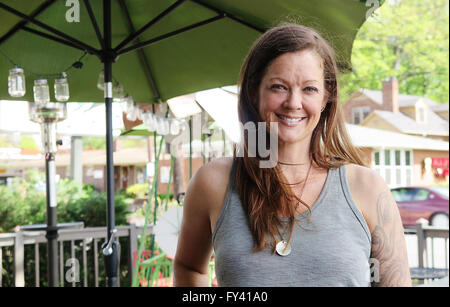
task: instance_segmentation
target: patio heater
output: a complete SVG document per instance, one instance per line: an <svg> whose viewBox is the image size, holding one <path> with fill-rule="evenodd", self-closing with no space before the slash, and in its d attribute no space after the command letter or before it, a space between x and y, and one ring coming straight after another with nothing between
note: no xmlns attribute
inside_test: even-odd
<svg viewBox="0 0 450 307"><path fill-rule="evenodd" d="M39 79L34 81L34 103L29 101L29 114L30 120L41 124L41 134L43 151L45 154L46 176L46 190L47 218L46 237L47 239L49 286L54 287L58 286L57 238L58 233L56 209L57 205L55 175L56 175L55 160L55 156L57 151L56 128L56 123L64 120L67 116L67 108L65 103L60 103L50 102L49 93L49 88L46 79ZM61 89L59 83L58 86L58 92L55 96L59 99L59 94L65 95L59 92ZM64 82L62 80L58 80L58 83ZM57 88L55 86L55 93Z"/></svg>

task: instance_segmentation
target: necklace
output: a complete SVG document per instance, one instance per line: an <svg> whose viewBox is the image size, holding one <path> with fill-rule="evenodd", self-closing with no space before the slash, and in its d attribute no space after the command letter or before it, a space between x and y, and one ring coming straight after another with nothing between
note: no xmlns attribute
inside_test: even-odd
<svg viewBox="0 0 450 307"><path fill-rule="evenodd" d="M294 163L284 162L278 161L279 164L286 165L304 165L308 163Z"/></svg>
<svg viewBox="0 0 450 307"><path fill-rule="evenodd" d="M291 250L290 242L291 238L290 237L287 241L284 239L286 236L287 232L285 232L283 237L281 234L281 239L276 245L276 252L281 256L286 256L290 254ZM312 165L312 161L311 161L302 189L299 196L299 200L296 204L296 211L301 201L303 203L301 200L302 195L309 177L310 172Z"/></svg>

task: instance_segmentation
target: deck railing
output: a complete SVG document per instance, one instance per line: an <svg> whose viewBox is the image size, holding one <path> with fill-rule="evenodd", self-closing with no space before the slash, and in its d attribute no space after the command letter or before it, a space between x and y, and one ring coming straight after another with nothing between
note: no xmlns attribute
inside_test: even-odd
<svg viewBox="0 0 450 307"><path fill-rule="evenodd" d="M448 268L449 256L448 247L449 237L449 228L442 228L434 226L429 226L426 220L421 219L417 222L415 230L417 238L417 267L411 268L411 278L419 280L420 283L428 282L448 276L449 272Z"/></svg>
<svg viewBox="0 0 450 307"><path fill-rule="evenodd" d="M103 261L100 248L107 236L107 231L106 227L90 227L81 229L65 229L59 230L58 245L59 243L59 280L61 286L67 285L69 279L69 283L73 286L80 286L80 282L84 287L91 286L99 287L99 270ZM40 272L45 268L41 268L42 253L38 252L42 249L41 244L46 247L45 231L20 231L15 233L6 233L0 234L0 286L3 286L3 277L9 274L14 274L14 286L22 287L25 286L40 286ZM138 250L138 237L142 232L142 227L137 227L133 224L126 226L117 226L117 231L116 235L120 240L126 238L126 247L121 246L129 255L125 255L128 261L127 272L131 282L134 270L133 260ZM34 261L25 262L25 248L34 245ZM34 274L34 284L30 284L30 278L25 285L25 274ZM4 258L14 259L7 269L6 267L8 263L4 263ZM153 228L151 225L147 227L147 235L152 234ZM3 251L9 247L10 258ZM91 256L92 260L88 262L88 251ZM93 280L92 284L88 284L88 277ZM88 276L88 272L93 272L92 276ZM13 272L7 270L12 267ZM75 254L81 254L81 257ZM122 274L118 274L120 278Z"/></svg>

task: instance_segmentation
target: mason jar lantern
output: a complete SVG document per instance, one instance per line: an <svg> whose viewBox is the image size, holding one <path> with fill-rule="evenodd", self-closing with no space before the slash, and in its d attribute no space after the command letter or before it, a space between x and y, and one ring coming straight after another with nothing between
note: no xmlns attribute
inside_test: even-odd
<svg viewBox="0 0 450 307"><path fill-rule="evenodd" d="M26 89L24 72L22 68L16 67L14 68L9 70L8 85L8 90L9 94L13 97L22 97L25 95Z"/></svg>
<svg viewBox="0 0 450 307"><path fill-rule="evenodd" d="M55 99L60 102L64 102L69 100L70 95L69 94L69 86L67 80L67 78L63 75L61 78L55 79L54 87Z"/></svg>
<svg viewBox="0 0 450 307"><path fill-rule="evenodd" d="M50 102L50 100L49 87L46 79L39 79L34 81L34 85L33 89L34 95L34 100L36 104L40 105L44 105Z"/></svg>

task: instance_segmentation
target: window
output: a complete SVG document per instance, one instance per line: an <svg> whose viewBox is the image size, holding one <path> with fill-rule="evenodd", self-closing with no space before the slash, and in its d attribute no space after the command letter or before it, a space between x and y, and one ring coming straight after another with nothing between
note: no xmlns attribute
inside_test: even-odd
<svg viewBox="0 0 450 307"><path fill-rule="evenodd" d="M353 109L353 124L359 125L358 124L361 122L360 113L359 109Z"/></svg>
<svg viewBox="0 0 450 307"><path fill-rule="evenodd" d="M410 151L405 151L405 165L410 166L411 164Z"/></svg>
<svg viewBox="0 0 450 307"><path fill-rule="evenodd" d="M406 169L406 185L408 186L412 185L412 173L411 169Z"/></svg>
<svg viewBox="0 0 450 307"><path fill-rule="evenodd" d="M385 150L385 163L383 164L387 165L391 165L390 152L390 150Z"/></svg>
<svg viewBox="0 0 450 307"><path fill-rule="evenodd" d="M397 149L392 149L374 150L372 158L372 168L379 173L386 183L388 185L392 188L404 186L409 186L413 185L413 173L412 152L411 150Z"/></svg>
<svg viewBox="0 0 450 307"><path fill-rule="evenodd" d="M371 110L369 107L363 107L362 110L363 115L362 120L363 120L370 114Z"/></svg>
<svg viewBox="0 0 450 307"><path fill-rule="evenodd" d="M410 189L404 188L402 189L398 189L392 190L392 194L395 201L398 202L409 202L413 200L416 192L414 189Z"/></svg>
<svg viewBox="0 0 450 307"><path fill-rule="evenodd" d="M385 178L384 178L386 182L386 184L391 185L391 169L385 169Z"/></svg>
<svg viewBox="0 0 450 307"><path fill-rule="evenodd" d="M426 121L426 109L423 107L417 107L416 112L417 112L416 117L416 121L419 123L425 123Z"/></svg>
<svg viewBox="0 0 450 307"><path fill-rule="evenodd" d="M352 109L353 123L354 124L359 124L369 115L371 111L370 107L358 107Z"/></svg>
<svg viewBox="0 0 450 307"><path fill-rule="evenodd" d="M401 169L396 169L396 185L399 186L401 185Z"/></svg>
<svg viewBox="0 0 450 307"><path fill-rule="evenodd" d="M400 156L401 152L398 150L396 150L395 153L395 164L396 166L400 166Z"/></svg>
<svg viewBox="0 0 450 307"><path fill-rule="evenodd" d="M430 193L430 192L424 189L419 189L415 194L413 200L414 201L425 201L428 197Z"/></svg>

